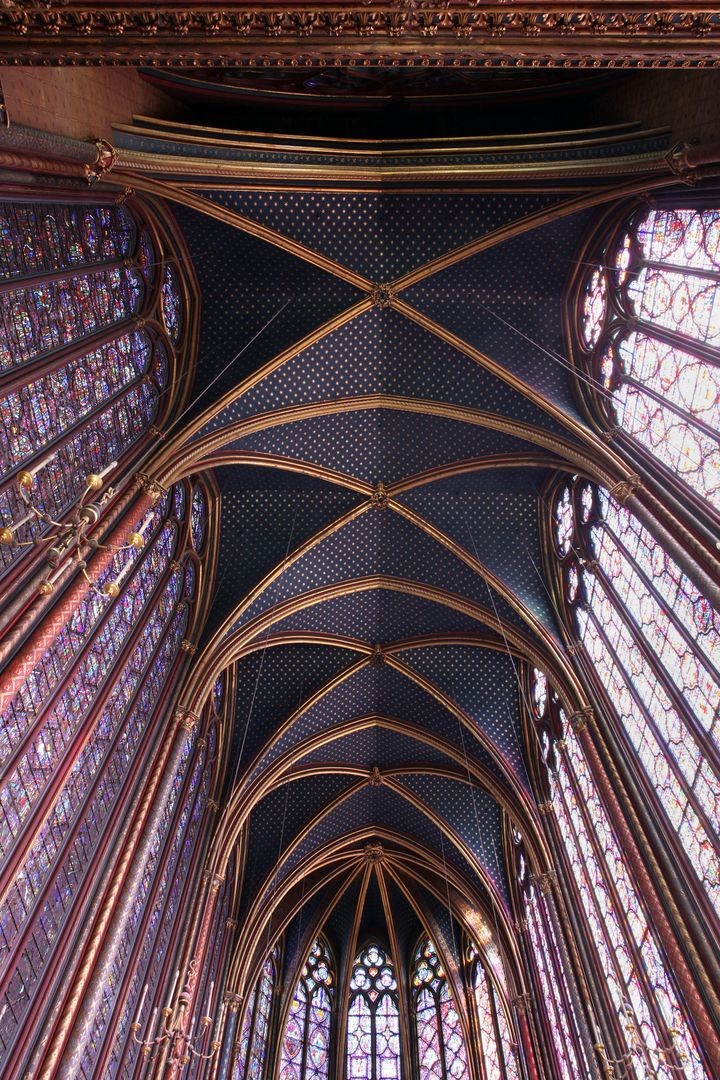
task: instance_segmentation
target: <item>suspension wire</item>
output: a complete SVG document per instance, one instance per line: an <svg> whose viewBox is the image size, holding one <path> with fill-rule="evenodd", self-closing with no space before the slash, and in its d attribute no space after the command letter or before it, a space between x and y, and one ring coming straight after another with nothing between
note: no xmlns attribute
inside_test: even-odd
<svg viewBox="0 0 720 1080"><path fill-rule="evenodd" d="M264 636L256 678L241 742L232 783L230 791L234 790L236 784L245 744L257 694L260 679L267 650L266 645L272 626L269 622ZM281 573L286 569L294 533L299 508L296 504L282 566Z"/></svg>

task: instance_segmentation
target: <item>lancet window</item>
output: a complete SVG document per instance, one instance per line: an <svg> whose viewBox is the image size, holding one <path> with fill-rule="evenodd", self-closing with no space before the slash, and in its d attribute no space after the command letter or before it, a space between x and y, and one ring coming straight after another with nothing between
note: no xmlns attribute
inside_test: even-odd
<svg viewBox="0 0 720 1080"><path fill-rule="evenodd" d="M392 960L386 950L372 943L356 957L351 975L347 1031L347 1075L350 1080L398 1080L401 1074L398 999L397 983Z"/></svg>
<svg viewBox="0 0 720 1080"><path fill-rule="evenodd" d="M182 337L183 303L177 272L162 265L161 241L123 205L96 206L43 203L18 205L0 201L0 528L11 531L0 546L0 572L9 566L49 525L27 509L17 485L20 471L32 473L32 500L41 512L58 519L81 493L86 474L99 472L125 455L156 419L160 410L167 411L174 358Z"/></svg>
<svg viewBox="0 0 720 1080"><path fill-rule="evenodd" d="M483 1062L485 1080L521 1080L522 1074L518 1056L517 1045L507 1013L504 997L490 971L489 965L484 964L481 955L472 945L469 951L470 976L478 1022L479 1036L479 1049Z"/></svg>
<svg viewBox="0 0 720 1080"><path fill-rule="evenodd" d="M720 909L720 616L638 520L606 492L578 479L562 485L555 503L555 541L568 617L601 697L610 703L618 719L621 733L646 774L649 800L657 801L677 839L677 857L687 860L717 913Z"/></svg>
<svg viewBox="0 0 720 1080"><path fill-rule="evenodd" d="M415 952L411 983L420 1080L465 1080L469 1075L466 1048L460 1019L449 988L446 974L432 942L428 939L423 939Z"/></svg>
<svg viewBox="0 0 720 1080"><path fill-rule="evenodd" d="M0 791L0 832L7 882L0 908L0 976L2 983L0 1010L0 1058L5 1067L50 958L72 932L77 904L85 903L85 885L96 872L98 861L119 842L123 813L138 776L151 757L160 701L167 692L170 674L177 662L194 601L187 589L188 571L197 558L189 545L189 522L174 515L175 507L183 512L188 500L170 492L153 512L142 550L121 552L106 572L107 579L124 578L119 595L113 600L90 588L4 711L0 749L6 773Z"/></svg>
<svg viewBox="0 0 720 1080"><path fill-rule="evenodd" d="M266 959L258 982L251 995L243 1020L239 1049L236 1057L232 1076L234 1080L262 1080L267 1057L269 1030L276 977L275 959L272 955Z"/></svg>
<svg viewBox="0 0 720 1080"><path fill-rule="evenodd" d="M638 212L605 248L601 263L591 271L583 286L579 314L579 337L588 359L595 396L599 396L610 419L642 449L716 509L720 510L720 239L720 210L656 209Z"/></svg>
<svg viewBox="0 0 720 1080"><path fill-rule="evenodd" d="M280 1080L325 1080L329 1077L332 1015L335 978L329 951L322 940L318 938L313 945L296 987L290 1006L280 1053Z"/></svg>
<svg viewBox="0 0 720 1080"><path fill-rule="evenodd" d="M548 902L533 881L525 852L523 839L518 830L513 829L516 876L523 921L526 928L531 964L535 979L534 997L543 1004L537 1015L538 1020L545 1028L548 1052L554 1059L555 1069L561 1080L575 1080L579 1077L592 1075L588 1063L572 992Z"/></svg>
<svg viewBox="0 0 720 1080"><path fill-rule="evenodd" d="M535 669L531 677L534 720L543 749L557 837L565 852L577 902L588 931L588 944L595 955L601 977L596 983L606 988L610 1007L617 1018L617 1032L621 1040L628 1073L639 1078L652 1074L661 1077L681 1076L701 1080L707 1077L692 1030L685 1015L664 951L643 897L635 883L578 740L545 676Z"/></svg>

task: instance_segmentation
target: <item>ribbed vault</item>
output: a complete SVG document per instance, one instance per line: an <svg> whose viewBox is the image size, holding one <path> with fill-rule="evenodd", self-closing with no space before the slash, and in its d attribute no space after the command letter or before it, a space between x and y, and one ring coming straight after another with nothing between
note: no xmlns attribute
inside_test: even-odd
<svg viewBox="0 0 720 1080"><path fill-rule="evenodd" d="M221 175L241 168L244 151L225 148L203 158L203 147L174 144L172 133L147 133L140 125L117 139L129 159L151 142L154 153L174 155L167 172L190 174L170 192L203 289L201 389L188 426L168 441L157 476L164 485L189 472L213 469L223 496L216 598L186 706L196 709L220 672L232 671L235 723L226 738L227 777L223 809L211 857L220 873L235 848L244 852L245 876L235 907L240 929L229 983L243 994L256 976L269 947L284 933L288 988L312 939L323 930L343 965L370 926L402 960L422 927L433 934L452 978L462 931L497 944L509 960L514 951L506 845L509 821L520 826L536 867L546 863L530 780L523 722L520 659L543 666L571 705L578 690L561 647L552 599L543 577L543 492L550 474L560 468L606 481L622 478L624 467L578 412L564 355L563 294L565 282L602 197L591 167L579 181L485 183L470 194L388 188L341 190L329 182L243 185ZM314 157L310 165L336 171L360 158ZM144 181L149 190L168 193L163 180ZM645 153L650 143L639 135L633 153ZM306 167L299 151L291 167Z"/></svg>

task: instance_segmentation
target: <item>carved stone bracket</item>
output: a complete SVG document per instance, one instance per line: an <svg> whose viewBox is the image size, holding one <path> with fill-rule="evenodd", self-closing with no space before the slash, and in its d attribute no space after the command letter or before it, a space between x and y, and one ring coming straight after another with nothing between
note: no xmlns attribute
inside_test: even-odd
<svg viewBox="0 0 720 1080"><path fill-rule="evenodd" d="M637 474L631 474L625 480L621 481L609 489L609 493L622 507L634 493L634 492L643 486L642 478Z"/></svg>
<svg viewBox="0 0 720 1080"><path fill-rule="evenodd" d="M538 804L537 808L540 814L544 815L548 815L552 813L553 807L551 801L545 801Z"/></svg>
<svg viewBox="0 0 720 1080"><path fill-rule="evenodd" d="M193 732L199 722L198 715L183 707L179 706L174 710L173 718L179 728L187 732Z"/></svg>
<svg viewBox="0 0 720 1080"><path fill-rule="evenodd" d="M135 482L144 493L155 503L159 502L162 497L167 493L167 489L154 479L144 472L139 472L135 474Z"/></svg>
<svg viewBox="0 0 720 1080"><path fill-rule="evenodd" d="M181 651L185 652L191 655L195 655L197 652L197 646L187 639L183 639L180 645Z"/></svg>
<svg viewBox="0 0 720 1080"><path fill-rule="evenodd" d="M594 710L592 706L588 706L571 714L568 719L568 723L574 734L579 734L585 731L594 720Z"/></svg>
<svg viewBox="0 0 720 1080"><path fill-rule="evenodd" d="M526 993L516 995L511 1000L511 1005L515 1011L519 1014L525 1015L531 1010L532 1000L530 993Z"/></svg>
<svg viewBox="0 0 720 1080"><path fill-rule="evenodd" d="M225 877L217 873L212 873L210 876L209 890L211 895L218 892L224 883Z"/></svg>
<svg viewBox="0 0 720 1080"><path fill-rule="evenodd" d="M220 807L219 803L213 799L208 799L206 805L208 810L214 813L218 811Z"/></svg>
<svg viewBox="0 0 720 1080"><path fill-rule="evenodd" d="M553 886L557 885L557 872L553 869L533 877L533 881L544 895L548 896L552 895Z"/></svg>
<svg viewBox="0 0 720 1080"><path fill-rule="evenodd" d="M695 167L689 162L688 155L690 148L689 144L684 142L677 142L664 157L671 172L687 186L696 186L698 178Z"/></svg>
<svg viewBox="0 0 720 1080"><path fill-rule="evenodd" d="M98 139L94 141L97 149L97 156L95 160L92 164L85 164L83 169L86 182L91 186L98 182L105 174L111 170L115 163L117 156L117 152L113 146L104 139Z"/></svg>

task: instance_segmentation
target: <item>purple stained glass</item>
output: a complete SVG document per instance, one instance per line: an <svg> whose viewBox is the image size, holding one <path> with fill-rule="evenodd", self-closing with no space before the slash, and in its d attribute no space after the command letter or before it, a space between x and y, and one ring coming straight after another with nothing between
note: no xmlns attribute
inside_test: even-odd
<svg viewBox="0 0 720 1080"><path fill-rule="evenodd" d="M582 331L585 344L590 347L594 346L599 339L605 319L607 307L606 282L604 271L599 267L593 270L585 286L582 315Z"/></svg>
<svg viewBox="0 0 720 1080"><path fill-rule="evenodd" d="M645 911L641 895L636 888L577 739L570 730L566 730L559 768L551 776L552 801L562 839L607 987L620 1020L626 1020L629 1002L634 1025L642 1031L647 1046L655 1056L674 1039L686 1059L681 1075L698 1080L706 1077L697 1046L683 1011L662 952L662 946ZM656 996L659 1014L665 1018L666 1028L660 1028L650 1002ZM639 1058L635 1067L642 1076L643 1058ZM633 1054L632 1041L628 1039L627 1052Z"/></svg>
<svg viewBox="0 0 720 1080"><path fill-rule="evenodd" d="M51 204L24 204L0 202L0 278L6 280L125 258L131 254L137 231L133 218L124 206L100 207Z"/></svg>
<svg viewBox="0 0 720 1080"><path fill-rule="evenodd" d="M717 275L720 264L720 210L650 210L622 239L608 258L615 266L613 315L609 322L613 340L598 350L594 360L597 379L610 393L609 402L616 424L702 498L720 510L720 293ZM600 338L588 308L593 291L589 286L582 295L584 327L584 344L593 347Z"/></svg>
<svg viewBox="0 0 720 1080"><path fill-rule="evenodd" d="M291 1003L285 1028L280 1053L280 1080L328 1080L330 1059L329 1051L332 1013L332 999L334 979L330 958L324 943L319 939L314 942L304 966Z"/></svg>
<svg viewBox="0 0 720 1080"><path fill-rule="evenodd" d="M145 280L148 284L152 283L155 277L156 269L156 259L155 252L151 237L147 230L141 231L137 254L137 261Z"/></svg>
<svg viewBox="0 0 720 1080"><path fill-rule="evenodd" d="M134 269L123 267L77 274L72 277L0 294L0 372L16 367L127 319L138 312L143 298L142 278Z"/></svg>
<svg viewBox="0 0 720 1080"><path fill-rule="evenodd" d="M155 387L143 381L131 386L103 410L91 413L86 420L59 445L54 458L39 469L36 475L34 494L39 508L58 520L82 492L86 472L99 471L118 458L140 437L156 417L159 396ZM3 524L11 525L27 516L27 510L18 493L16 485L8 481L0 489L0 519ZM46 532L49 527L32 518L14 530L18 541L27 541ZM18 546L0 545L0 566L8 567L25 550ZM78 471L78 462L83 462L83 469Z"/></svg>
<svg viewBox="0 0 720 1080"><path fill-rule="evenodd" d="M420 943L415 955L412 980L420 1080L444 1080L451 1077L457 1080L468 1077L469 1073L464 1036L459 1016L456 1010L445 972L432 942L428 939Z"/></svg>
<svg viewBox="0 0 720 1080"><path fill-rule="evenodd" d="M119 338L10 393L0 401L0 461L9 468L16 468L80 422L109 399L140 379L147 370L150 356L150 341L142 331L135 331Z"/></svg>
<svg viewBox="0 0 720 1080"><path fill-rule="evenodd" d="M204 543L207 520L207 506L205 494L201 485L197 485L193 493L191 509L191 531L193 546L196 552L201 552Z"/></svg>
<svg viewBox="0 0 720 1080"><path fill-rule="evenodd" d="M577 545L586 544L590 563L580 569L576 563L567 563L564 572L578 578L577 590L568 589L576 631L633 750L691 865L716 910L720 911L720 842L720 784L710 756L705 753L706 739L720 749L720 616L637 519L601 489L594 495L600 517L574 539Z"/></svg>
<svg viewBox="0 0 720 1080"><path fill-rule="evenodd" d="M179 593L180 575L176 571L147 623L145 630L118 681L50 814L28 853L22 870L0 911L2 961L6 967L12 956L11 949L30 912L34 911L31 936L21 955L15 958L16 970L10 981L6 1002L12 1011L16 1024L20 1024L71 907L73 895L81 886L99 838L112 819L112 810L138 747L144 737L161 690L180 645L186 625L186 612L174 613ZM63 851L63 842L74 825L77 833L68 850ZM34 958L29 970L26 959L29 952ZM54 881L47 879L51 872L55 874Z"/></svg>
<svg viewBox="0 0 720 1080"><path fill-rule="evenodd" d="M215 682L213 686L212 698L213 702L213 708L217 716L222 715L225 689L225 685L224 676L221 675Z"/></svg>
<svg viewBox="0 0 720 1080"><path fill-rule="evenodd" d="M352 970L347 1029L347 1072L349 1078L367 1080L400 1080L401 1070L397 983L391 958L383 948L372 943L356 957Z"/></svg>
<svg viewBox="0 0 720 1080"><path fill-rule="evenodd" d="M172 267L168 266L165 268L161 290L161 310L165 326L171 341L175 344L179 341L183 324L183 315L181 295L176 273Z"/></svg>

